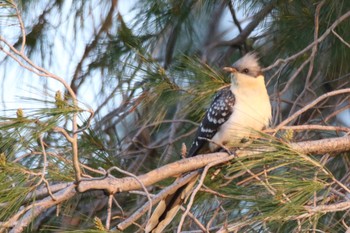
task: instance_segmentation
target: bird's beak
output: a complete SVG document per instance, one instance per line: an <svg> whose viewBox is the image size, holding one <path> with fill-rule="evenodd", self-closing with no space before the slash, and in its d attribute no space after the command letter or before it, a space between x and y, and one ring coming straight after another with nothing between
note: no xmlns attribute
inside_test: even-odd
<svg viewBox="0 0 350 233"><path fill-rule="evenodd" d="M223 70L227 72L234 73L238 72L237 71L237 69L233 67L223 67Z"/></svg>

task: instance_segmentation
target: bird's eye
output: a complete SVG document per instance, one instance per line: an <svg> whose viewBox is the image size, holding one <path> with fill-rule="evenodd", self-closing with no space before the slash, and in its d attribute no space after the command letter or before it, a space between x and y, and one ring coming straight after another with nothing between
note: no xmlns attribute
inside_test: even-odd
<svg viewBox="0 0 350 233"><path fill-rule="evenodd" d="M244 70L243 68L243 73L247 74L248 72L249 74L249 69L245 68Z"/></svg>

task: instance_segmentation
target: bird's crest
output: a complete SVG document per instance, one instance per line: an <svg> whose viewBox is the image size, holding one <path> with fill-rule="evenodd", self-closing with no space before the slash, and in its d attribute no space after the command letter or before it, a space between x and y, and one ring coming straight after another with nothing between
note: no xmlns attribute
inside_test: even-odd
<svg viewBox="0 0 350 233"><path fill-rule="evenodd" d="M261 73L261 68L258 61L259 59L256 53L250 52L252 53L248 53L234 63L233 66L234 67L240 72L242 72L246 69L248 69L250 74L255 77Z"/></svg>

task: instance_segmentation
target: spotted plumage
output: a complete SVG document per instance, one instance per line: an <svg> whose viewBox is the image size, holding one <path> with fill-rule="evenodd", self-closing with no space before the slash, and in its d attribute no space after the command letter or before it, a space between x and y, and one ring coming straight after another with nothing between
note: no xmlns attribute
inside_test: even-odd
<svg viewBox="0 0 350 233"><path fill-rule="evenodd" d="M204 144L208 143L208 139L210 140L216 133L219 129L222 124L225 123L232 113L233 111L233 107L235 103L235 98L229 87L223 89L216 94L212 103L206 113L204 118L202 122L198 128L195 138L189 151L187 156L189 157L197 154L199 149L203 147Z"/></svg>

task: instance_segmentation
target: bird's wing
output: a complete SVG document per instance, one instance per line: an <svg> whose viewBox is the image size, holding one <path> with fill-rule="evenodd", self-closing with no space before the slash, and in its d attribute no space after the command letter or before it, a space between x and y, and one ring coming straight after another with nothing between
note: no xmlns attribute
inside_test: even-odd
<svg viewBox="0 0 350 233"><path fill-rule="evenodd" d="M188 157L197 155L199 150L209 141L205 139L212 139L219 129L221 125L227 121L231 115L233 111L233 107L235 103L235 97L230 88L231 87L226 87L220 91L216 94L212 103L211 103L210 107L207 111L205 116L197 131L195 139L192 144L187 156Z"/></svg>

